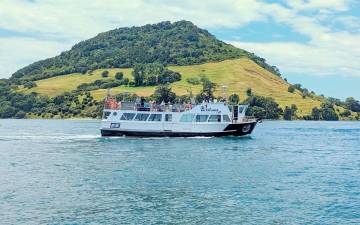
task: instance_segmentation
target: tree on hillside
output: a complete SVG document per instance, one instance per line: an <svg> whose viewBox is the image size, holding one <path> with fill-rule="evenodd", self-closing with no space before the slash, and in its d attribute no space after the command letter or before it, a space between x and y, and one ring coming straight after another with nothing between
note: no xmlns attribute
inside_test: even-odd
<svg viewBox="0 0 360 225"><path fill-rule="evenodd" d="M105 78L109 76L109 71L106 70L102 72L101 75L104 79Z"/></svg>
<svg viewBox="0 0 360 225"><path fill-rule="evenodd" d="M25 118L26 114L24 111L18 111L15 115L14 117L17 119L21 119Z"/></svg>
<svg viewBox="0 0 360 225"><path fill-rule="evenodd" d="M309 93L308 89L304 88L302 91L302 98L306 99L305 98L309 95Z"/></svg>
<svg viewBox="0 0 360 225"><path fill-rule="evenodd" d="M251 88L247 88L246 93L249 98L252 94L252 89Z"/></svg>
<svg viewBox="0 0 360 225"><path fill-rule="evenodd" d="M0 106L0 118L10 118L14 116L17 112L15 107L14 107L9 104L6 104L2 103L4 104Z"/></svg>
<svg viewBox="0 0 360 225"><path fill-rule="evenodd" d="M229 101L232 105L233 104L237 105L238 104L240 99L239 97L240 96L234 93L233 94L229 96Z"/></svg>
<svg viewBox="0 0 360 225"><path fill-rule="evenodd" d="M332 121L336 121L340 119L335 111L333 104L332 104L329 102L323 102L321 106L321 117L323 120Z"/></svg>
<svg viewBox="0 0 360 225"><path fill-rule="evenodd" d="M199 85L200 83L200 79L196 77L190 77L185 80L190 84L195 85Z"/></svg>
<svg viewBox="0 0 360 225"><path fill-rule="evenodd" d="M142 64L136 64L133 69L132 76L133 74L135 86L142 86L144 82L145 78L144 69L144 65Z"/></svg>
<svg viewBox="0 0 360 225"><path fill-rule="evenodd" d="M151 97L157 102L160 103L164 101L166 103L170 102L173 103L174 103L176 98L176 95L173 91L172 93L171 87L170 87L167 85L161 85L157 87L154 93Z"/></svg>
<svg viewBox="0 0 360 225"><path fill-rule="evenodd" d="M347 108L347 107L346 103L337 98L329 97L325 100L328 102L332 104L333 105L339 106L342 107Z"/></svg>
<svg viewBox="0 0 360 225"><path fill-rule="evenodd" d="M341 115L339 116L345 117L349 117L351 115L351 111L347 109L339 114Z"/></svg>
<svg viewBox="0 0 360 225"><path fill-rule="evenodd" d="M139 96L134 93L128 93L124 92L126 93L122 93L115 95L116 100L118 101L133 102L139 97Z"/></svg>
<svg viewBox="0 0 360 225"><path fill-rule="evenodd" d="M312 110L312 111L311 115L313 120L320 120L321 118L321 113L320 109L319 109L316 107L315 106Z"/></svg>
<svg viewBox="0 0 360 225"><path fill-rule="evenodd" d="M283 116L284 120L292 120L292 111L290 107L286 106L284 110L284 115Z"/></svg>
<svg viewBox="0 0 360 225"><path fill-rule="evenodd" d="M296 105L294 104L292 104L291 107L286 106L284 111L284 115L283 116L284 120L291 120L296 116L296 112L298 109Z"/></svg>
<svg viewBox="0 0 360 225"><path fill-rule="evenodd" d="M300 91L301 93L303 91L302 86L301 84L293 84L292 86L296 89Z"/></svg>
<svg viewBox="0 0 360 225"><path fill-rule="evenodd" d="M129 84L129 79L127 78L125 78L122 80L122 84L126 86Z"/></svg>
<svg viewBox="0 0 360 225"><path fill-rule="evenodd" d="M159 84L163 84L172 83L181 80L181 76L180 73L172 71L168 69L163 65L158 63L150 63L148 64L136 64L134 67L132 74L134 78L135 86L150 86Z"/></svg>
<svg viewBox="0 0 360 225"><path fill-rule="evenodd" d="M191 97L188 95L180 95L182 96L177 96L176 98L176 102L182 104L186 103L190 103L191 101Z"/></svg>
<svg viewBox="0 0 360 225"><path fill-rule="evenodd" d="M345 104L346 108L354 112L360 112L360 102L351 97L350 97L345 100Z"/></svg>
<svg viewBox="0 0 360 225"><path fill-rule="evenodd" d="M292 85L291 84L288 88L288 92L293 93L295 92L295 87Z"/></svg>
<svg viewBox="0 0 360 225"><path fill-rule="evenodd" d="M197 102L208 101L210 101L210 99L215 99L214 94L214 93L216 89L216 84L210 81L208 77L205 75L201 75L200 77L200 81L202 85L202 89L201 91L196 97Z"/></svg>
<svg viewBox="0 0 360 225"><path fill-rule="evenodd" d="M335 109L327 108L323 108L321 111L322 119L324 120L331 121L335 121L339 120L339 118L335 111L333 110Z"/></svg>
<svg viewBox="0 0 360 225"><path fill-rule="evenodd" d="M30 89L38 86L37 85L36 83L32 81L27 81L29 82L24 83L24 87Z"/></svg>
<svg viewBox="0 0 360 225"><path fill-rule="evenodd" d="M293 115L295 115L298 109L298 107L294 104L292 104L291 107L291 109L293 113Z"/></svg>
<svg viewBox="0 0 360 225"><path fill-rule="evenodd" d="M123 72L116 72L115 77L115 79L120 80L122 80L124 75Z"/></svg>
<svg viewBox="0 0 360 225"><path fill-rule="evenodd" d="M253 95L247 99L247 100L243 102L250 105L247 115L252 116L254 116L258 118L267 119L277 119L282 115L283 111L279 106L277 102L272 98L270 97L266 97Z"/></svg>
<svg viewBox="0 0 360 225"><path fill-rule="evenodd" d="M251 116L253 116L257 118L264 119L269 119L271 118L267 118L267 114L266 110L262 107L256 106L252 106L246 111L246 115Z"/></svg>

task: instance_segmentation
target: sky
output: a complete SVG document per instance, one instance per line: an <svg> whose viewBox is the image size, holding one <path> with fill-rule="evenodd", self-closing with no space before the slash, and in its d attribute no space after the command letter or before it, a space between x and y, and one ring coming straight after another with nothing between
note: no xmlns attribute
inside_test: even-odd
<svg viewBox="0 0 360 225"><path fill-rule="evenodd" d="M287 80L292 83L300 83L305 87L317 93L342 99L352 96L360 100L360 0L204 0L200 1L194 0L133 0L129 1L113 0L0 0L0 78L8 78L17 70L33 62L57 55L71 48L75 43L92 37L99 33L120 27L137 26L165 21L189 20L199 27L204 28L223 41L252 52L266 59L269 64L276 65Z"/></svg>

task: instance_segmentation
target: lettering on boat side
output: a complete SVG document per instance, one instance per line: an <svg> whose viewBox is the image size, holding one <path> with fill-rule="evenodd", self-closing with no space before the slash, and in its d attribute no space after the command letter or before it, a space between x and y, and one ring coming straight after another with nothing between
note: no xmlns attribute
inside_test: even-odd
<svg viewBox="0 0 360 225"><path fill-rule="evenodd" d="M205 111L210 112L214 112L221 113L221 110L217 109L208 108L207 106L201 106L201 111L204 112Z"/></svg>

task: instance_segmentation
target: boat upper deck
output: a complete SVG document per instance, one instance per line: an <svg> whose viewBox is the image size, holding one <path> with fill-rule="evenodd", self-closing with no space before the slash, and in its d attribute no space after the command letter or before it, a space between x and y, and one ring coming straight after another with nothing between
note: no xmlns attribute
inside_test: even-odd
<svg viewBox="0 0 360 225"><path fill-rule="evenodd" d="M223 102L209 103L205 102L201 104L192 104L190 103L178 104L162 103L157 105L155 101L145 102L117 102L114 98L110 98L105 101L104 109L115 110L127 110L140 111L163 112L184 112L189 111L200 106L203 111L215 111L219 110L219 108L223 109L225 105L227 109L227 103Z"/></svg>

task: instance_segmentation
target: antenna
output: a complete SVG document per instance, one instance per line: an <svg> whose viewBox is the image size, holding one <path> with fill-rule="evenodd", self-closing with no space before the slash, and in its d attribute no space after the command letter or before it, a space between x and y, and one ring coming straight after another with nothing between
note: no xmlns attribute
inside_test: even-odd
<svg viewBox="0 0 360 225"><path fill-rule="evenodd" d="M192 92L192 88L191 87L187 87L186 89L188 93L190 98L194 97L193 96Z"/></svg>
<svg viewBox="0 0 360 225"><path fill-rule="evenodd" d="M222 89L223 98L225 101L226 103L227 101L227 94L228 86L223 84L221 87Z"/></svg>
<svg viewBox="0 0 360 225"><path fill-rule="evenodd" d="M189 95L190 101L191 104L195 104L195 99L192 93L192 88L190 87L192 86L186 88L186 89Z"/></svg>
<svg viewBox="0 0 360 225"><path fill-rule="evenodd" d="M111 88L108 88L107 91L107 98L111 98Z"/></svg>

